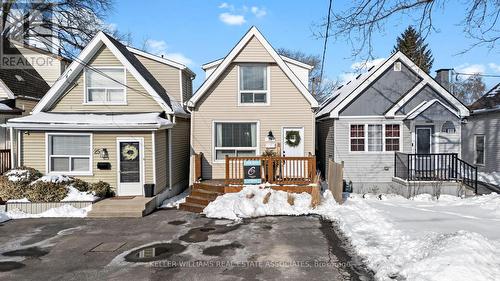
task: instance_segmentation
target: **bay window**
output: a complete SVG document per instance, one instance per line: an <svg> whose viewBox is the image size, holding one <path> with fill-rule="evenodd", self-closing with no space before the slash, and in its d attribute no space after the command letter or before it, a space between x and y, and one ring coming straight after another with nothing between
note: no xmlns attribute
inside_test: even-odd
<svg viewBox="0 0 500 281"><path fill-rule="evenodd" d="M266 64L243 64L239 66L239 98L240 104L268 104L269 100L268 93L269 93L268 86L268 68Z"/></svg>
<svg viewBox="0 0 500 281"><path fill-rule="evenodd" d="M400 151L400 124L354 124L350 126L350 151L355 152L361 152L365 151L372 152L395 151Z"/></svg>
<svg viewBox="0 0 500 281"><path fill-rule="evenodd" d="M239 122L235 123L219 122L214 126L215 160L224 160L225 156L255 156L257 153L257 123L253 122Z"/></svg>
<svg viewBox="0 0 500 281"><path fill-rule="evenodd" d="M91 134L48 134L47 137L48 138L47 142L48 164L49 172L54 173L77 174L87 174L91 173Z"/></svg>
<svg viewBox="0 0 500 281"><path fill-rule="evenodd" d="M97 68L95 69L86 69L85 72L86 98L85 102L93 104L122 104L126 102L125 89L125 68Z"/></svg>

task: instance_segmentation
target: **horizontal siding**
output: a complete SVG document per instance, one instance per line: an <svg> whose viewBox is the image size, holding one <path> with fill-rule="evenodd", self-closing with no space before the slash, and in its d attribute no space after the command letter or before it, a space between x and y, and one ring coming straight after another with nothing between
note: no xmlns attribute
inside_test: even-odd
<svg viewBox="0 0 500 281"><path fill-rule="evenodd" d="M182 83L183 101L184 103L188 101L191 98L193 89L192 88L192 80L190 75L189 75L185 72L183 72L182 77Z"/></svg>
<svg viewBox="0 0 500 281"><path fill-rule="evenodd" d="M93 144L92 151L103 148L108 149L109 159L102 159L97 155L93 154L93 176L75 176L89 182L96 182L100 180L107 182L114 188L116 188L117 182L117 158L116 141L117 137L125 137L129 138L140 137L144 138L144 153L145 183L153 183L153 174L151 136L151 132L93 132ZM40 171L45 174L47 173L46 166L46 147L45 132L30 131L29 134L22 134L23 141L21 159L21 165L32 167ZM110 162L112 167L110 170L101 170L97 169L97 162Z"/></svg>
<svg viewBox="0 0 500 281"><path fill-rule="evenodd" d="M171 137L172 145L172 157L171 161L172 165L172 186L188 180L189 174L189 164L190 142L190 119L176 118L176 123L174 127L170 130L172 134L172 139Z"/></svg>
<svg viewBox="0 0 500 281"><path fill-rule="evenodd" d="M256 37L253 37L245 46L235 58L233 61L236 62L274 62L274 60L270 54L267 51Z"/></svg>
<svg viewBox="0 0 500 281"><path fill-rule="evenodd" d="M38 63L32 63L32 66L51 87L64 71L65 67L65 62L46 54L22 47L21 45L16 45L16 47L20 52L29 62L34 61Z"/></svg>
<svg viewBox="0 0 500 281"><path fill-rule="evenodd" d="M38 102L39 101L25 99L21 98L16 98L15 103L16 101L16 107L17 107L24 110L24 111L22 114L23 116L31 114L32 111Z"/></svg>
<svg viewBox="0 0 500 281"><path fill-rule="evenodd" d="M358 152L349 152L350 138L349 140L350 124L363 124L367 123L378 124L392 124L396 122L383 120L379 121L356 119L340 119L335 121L335 142L333 154L336 162L344 161L344 179L357 183L384 183L391 182L394 172L394 152L382 152L378 153ZM411 135L408 124L402 126L402 143L403 145L402 152L408 153L411 152ZM388 170L384 170L387 166Z"/></svg>
<svg viewBox="0 0 500 281"><path fill-rule="evenodd" d="M167 130L155 131L155 143L156 165L156 193L160 192L166 188L168 184L168 165L167 167L168 161L168 153L167 134Z"/></svg>
<svg viewBox="0 0 500 281"><path fill-rule="evenodd" d="M87 105L83 104L85 95L83 70L76 79L74 84L68 91L55 105L50 111L55 112L140 112L146 112L163 111L159 104L150 96L138 81L134 78L130 72L126 71L126 85L127 83L126 93L127 105ZM93 66L122 66L121 62L106 47L102 47L97 53L94 59L89 64Z"/></svg>
<svg viewBox="0 0 500 281"><path fill-rule="evenodd" d="M321 170L323 178L327 178L328 162L329 158L333 159L334 137L334 119L327 119L316 123L317 143L318 159L319 169Z"/></svg>
<svg viewBox="0 0 500 281"><path fill-rule="evenodd" d="M238 106L237 102L238 98L237 71L235 64L231 64L205 96L201 98L192 114L193 122L193 130L192 143L195 153L203 152L206 159L203 163L203 177L208 178L224 178L224 164L212 163L213 121L260 121L259 139L260 143L260 153L265 150L265 138L269 131L273 132L277 142L281 142L281 130L283 126L299 126L305 129L304 149L306 155L310 153L314 154L314 129L314 116L309 103L293 84L281 69L275 64L270 65L270 106Z"/></svg>
<svg viewBox="0 0 500 281"><path fill-rule="evenodd" d="M178 101L181 101L181 79L180 74L181 70L173 67L153 60L139 55L135 55L139 60L165 89L169 95L171 97Z"/></svg>
<svg viewBox="0 0 500 281"><path fill-rule="evenodd" d="M490 172L500 171L500 112L495 113L490 113L473 115L468 118L468 123L463 127L462 134L462 156L465 161L471 164L474 164L474 135L485 135L485 166L478 166L478 170L481 172Z"/></svg>

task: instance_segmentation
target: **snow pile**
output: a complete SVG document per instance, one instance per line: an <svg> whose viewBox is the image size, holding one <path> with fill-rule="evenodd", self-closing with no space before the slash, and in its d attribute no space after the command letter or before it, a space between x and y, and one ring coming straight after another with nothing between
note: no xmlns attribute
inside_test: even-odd
<svg viewBox="0 0 500 281"><path fill-rule="evenodd" d="M47 176L42 176L42 177L36 180L31 183L32 185L39 181L57 183L69 183L71 180L71 178L67 176L63 175L45 175Z"/></svg>
<svg viewBox="0 0 500 281"><path fill-rule="evenodd" d="M12 169L5 173L5 176L7 176L8 180L12 182L16 182L26 180L31 176L29 170L19 169Z"/></svg>
<svg viewBox="0 0 500 281"><path fill-rule="evenodd" d="M77 208L70 205L63 205L63 206L52 208L44 212L37 214L31 214L22 212L17 210L9 211L4 213L11 219L37 218L46 218L67 217L80 217L78 218L86 217L88 212L90 211L92 206L89 206L85 208Z"/></svg>
<svg viewBox="0 0 500 281"><path fill-rule="evenodd" d="M75 188L72 186L68 186L68 192L67 196L63 199L62 198L61 202L76 201L87 201L91 202L95 201L99 199L99 197L95 196L95 193L91 191L86 192L80 191Z"/></svg>
<svg viewBox="0 0 500 281"><path fill-rule="evenodd" d="M500 276L500 239L492 233L500 233L500 228L494 226L500 223L500 196L496 194L465 199L449 196L441 196L440 201L425 195L418 196L412 200L396 195L372 196L362 196L353 194L343 205L338 205L329 191L323 193L322 203L315 209L310 208L311 197L308 193L294 194L294 206L288 205L286 192L254 187L245 187L238 193L231 193L220 196L206 207L203 212L207 217L237 220L268 215L296 215L317 214L329 220L336 221L339 228L350 240L352 246L359 256L363 258L367 266L374 271L378 280L495 280L495 276ZM267 204L262 203L264 197L268 192L272 193Z"/></svg>
<svg viewBox="0 0 500 281"><path fill-rule="evenodd" d="M2 211L0 211L0 223L10 220L10 217L7 215L8 214Z"/></svg>
<svg viewBox="0 0 500 281"><path fill-rule="evenodd" d="M179 194L168 199L164 200L159 208L163 209L164 208L179 208L179 205L186 202L186 198L190 193L190 188L187 188L186 190Z"/></svg>
<svg viewBox="0 0 500 281"><path fill-rule="evenodd" d="M478 180L498 186L500 186L500 172L496 171L496 172L489 173L481 172L478 173Z"/></svg>
<svg viewBox="0 0 500 281"><path fill-rule="evenodd" d="M25 197L21 199L10 199L6 201L9 203L28 203L30 202L29 199L28 199Z"/></svg>

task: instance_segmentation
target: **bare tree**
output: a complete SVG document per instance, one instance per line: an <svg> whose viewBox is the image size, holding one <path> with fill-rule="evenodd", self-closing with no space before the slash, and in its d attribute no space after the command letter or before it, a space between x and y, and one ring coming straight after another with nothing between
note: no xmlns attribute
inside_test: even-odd
<svg viewBox="0 0 500 281"><path fill-rule="evenodd" d="M3 0L1 10L2 16L0 29L2 36L25 42L26 39L33 39L42 44L49 50L57 50L61 53L67 55L73 55L86 46L96 33L101 30L107 32L116 37L123 39L124 37L116 32L113 27L103 22L107 14L112 8L112 0L31 0L25 1Z"/></svg>
<svg viewBox="0 0 500 281"><path fill-rule="evenodd" d="M309 87L311 91L314 95L316 99L320 102L327 98L333 91L338 85L338 81L329 79L324 77L322 82L321 79L321 59L319 55L307 54L301 51L291 50L283 48L278 48L277 51L280 55L291 58L304 63L310 65L314 67L309 75Z"/></svg>
<svg viewBox="0 0 500 281"><path fill-rule="evenodd" d="M453 94L465 104L470 105L475 101L482 96L485 91L486 87L483 81L481 76L478 74L474 74L465 79L458 77L452 84Z"/></svg>
<svg viewBox="0 0 500 281"><path fill-rule="evenodd" d="M405 19L413 19L413 23L424 39L431 33L436 31L438 27L433 20L434 14L458 3L454 1L438 0L400 0L396 1L376 0L353 0L346 9L336 10L333 6L330 24L330 36L336 39L348 40L352 47L354 56L366 56L367 60L373 58L373 44L374 35L384 31L384 27L388 20L394 18ZM463 52L480 45L484 45L493 50L500 37L500 31L498 27L498 22L500 14L500 0L471 0L463 4L467 7L463 13L449 20L456 20L455 24L462 26L465 35L474 40L472 45L466 50L457 50ZM327 25L326 19L318 28L319 32L314 33L317 37L324 37L324 31Z"/></svg>

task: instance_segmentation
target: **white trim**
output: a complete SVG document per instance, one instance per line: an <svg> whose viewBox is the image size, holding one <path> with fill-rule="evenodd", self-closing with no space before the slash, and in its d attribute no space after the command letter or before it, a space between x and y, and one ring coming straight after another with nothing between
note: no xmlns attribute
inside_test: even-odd
<svg viewBox="0 0 500 281"><path fill-rule="evenodd" d="M457 98L452 95L431 77L416 65L407 57L402 52L398 51L377 68L376 71L369 75L367 77L354 91L342 93L331 102L333 106L329 116L332 118L338 118L341 111L347 106L369 86L374 81L398 60L402 62L419 76L424 79L416 86L417 90L413 89L403 99L408 100L407 96L410 94L413 95L417 93L419 88L428 85L430 86L457 108L461 117L469 116L469 111L466 106L461 103ZM402 104L400 100L392 110L386 114L386 117L395 117L391 112L396 112L401 107L396 107ZM324 106L331 104L329 103Z"/></svg>
<svg viewBox="0 0 500 281"><path fill-rule="evenodd" d="M9 132L10 136L10 140L11 162L11 166L12 168L16 168L16 164L15 161L16 155L14 153L14 143L13 138L14 134L13 132L14 128L11 127Z"/></svg>
<svg viewBox="0 0 500 281"><path fill-rule="evenodd" d="M435 144L435 140L432 138L436 136L433 135L433 125L416 125L415 128L415 153L418 154L419 154L418 149L418 130L429 130L429 153L434 153L432 152L436 149L433 149L433 145Z"/></svg>
<svg viewBox="0 0 500 281"><path fill-rule="evenodd" d="M313 66L294 59L282 55L278 55L283 59L283 61L290 63L308 70L311 70L315 67ZM219 59L205 64L200 67L204 70L206 70L212 68L219 65L223 60L224 59Z"/></svg>
<svg viewBox="0 0 500 281"><path fill-rule="evenodd" d="M349 140L348 154L359 155L388 154L392 154L395 152L404 152L404 146L403 148L404 140L403 129L404 123L401 121L396 121L382 122L375 120L370 121L366 121L347 123L348 127L346 128L348 129L347 136ZM368 151L368 125L382 125L382 151ZM351 151L351 138L350 134L351 130L351 125L363 125L364 135L364 151ZM399 150L397 151L392 150L387 152L386 148L386 125L399 125ZM394 137L389 137L389 139L397 139ZM361 139L360 137L355 139Z"/></svg>
<svg viewBox="0 0 500 281"><path fill-rule="evenodd" d="M7 98L10 99L15 99L15 96L8 86L0 79L0 87L4 89L4 91L7 95Z"/></svg>
<svg viewBox="0 0 500 281"><path fill-rule="evenodd" d="M120 196L120 160L120 142L139 142L140 152L140 156L143 158L139 160L141 172L140 173L140 181L139 186L140 190L140 194L136 195L144 195L145 173L145 159L144 138L142 137L116 137L115 141L116 143L116 155L117 167L116 171L117 195Z"/></svg>
<svg viewBox="0 0 500 281"><path fill-rule="evenodd" d="M152 174L153 178L152 183L154 184L154 188L153 193L156 194L156 191L158 187L156 185L156 157L155 138L155 131L152 131L151 133L152 157Z"/></svg>
<svg viewBox="0 0 500 281"><path fill-rule="evenodd" d="M107 99L107 90L113 90L118 89L123 90L124 100L120 102L106 102L108 101L100 102L96 102L88 101L88 89L95 89L95 87L87 87L87 72L94 70L86 68L83 70L83 86L84 94L83 105L106 105L104 106L111 105L127 105L127 87L123 86L121 87L117 87L97 88L100 89L104 89ZM122 66L100 66L91 68L99 70L114 69L123 69L123 76L124 85L127 85L127 70Z"/></svg>
<svg viewBox="0 0 500 281"><path fill-rule="evenodd" d="M276 52L254 25L223 60L217 68L205 81L188 102L189 107L195 107L197 102L217 80L234 59L250 40L254 37L261 43L278 65L291 81L309 102L312 108L318 107L318 104L316 100L308 90L306 86L302 84L300 80L283 60Z"/></svg>
<svg viewBox="0 0 500 281"><path fill-rule="evenodd" d="M458 118L460 118L460 115L455 111L449 107L439 100L435 99L434 100L423 102L420 104L409 113L407 114L405 119L407 119L411 120L417 117L431 106L436 103L436 102L440 104L453 114Z"/></svg>
<svg viewBox="0 0 500 281"><path fill-rule="evenodd" d="M67 132L69 133L53 132L45 132L45 157L46 175L59 175L82 176L93 176L93 133L73 133ZM88 136L90 141L89 148L89 171L51 171L50 162L50 157L49 153L50 149L49 145L51 136L58 136L56 135L63 136ZM71 157L80 158L87 158L83 155L66 155L69 159L69 165L71 169ZM64 157L63 155L59 157Z"/></svg>
<svg viewBox="0 0 500 281"><path fill-rule="evenodd" d="M474 134L474 141L473 139L474 147L474 155L473 163L478 166L485 166L486 162L486 138L484 134ZM477 147L476 149L477 141L477 137L481 137L479 136L483 137L483 163L477 163Z"/></svg>
<svg viewBox="0 0 500 281"><path fill-rule="evenodd" d="M216 136L215 127L216 123L256 123L256 147L227 147L227 150L255 150L256 156L260 156L260 120L212 120L212 142L211 146L212 152L212 159L211 159L213 164L218 164L225 163L225 159L217 160L216 157L216 150L219 149L224 150L224 147L217 148L215 144L216 144Z"/></svg>
<svg viewBox="0 0 500 281"><path fill-rule="evenodd" d="M109 39L103 32L99 32L83 50L79 55L77 59L75 59L56 82L34 108L33 113L41 112L51 106L63 94L67 87L81 72L84 68L84 64L88 63L95 55L102 45L105 45L141 85L166 112L171 114L175 112L168 105L145 79L135 68Z"/></svg>
<svg viewBox="0 0 500 281"><path fill-rule="evenodd" d="M271 83L270 73L271 73L270 69L270 65L266 63L241 63L237 65L237 88L238 86L237 94L237 98L238 106L270 106L271 104L271 88L270 81ZM240 67L242 65L265 65L266 69L266 77L267 89L265 90L241 90L240 79L241 75L240 70L241 72ZM265 93L266 95L266 103L242 103L241 100L241 96L242 92L245 93L251 92L255 94L255 93L259 94Z"/></svg>
<svg viewBox="0 0 500 281"><path fill-rule="evenodd" d="M78 131L82 130L109 131L121 131L125 130L136 131L145 131L167 129L173 127L173 124L168 125L148 124L121 124L118 128L116 124L101 125L93 124L55 124L33 123L22 123L15 122L9 123L7 127L19 129L33 130L37 131L44 130L69 130Z"/></svg>
<svg viewBox="0 0 500 281"><path fill-rule="evenodd" d="M386 117L390 118L395 116L397 111L402 107L418 93L427 85L427 81L423 80L419 83L413 88L411 90L389 109L385 115Z"/></svg>
<svg viewBox="0 0 500 281"><path fill-rule="evenodd" d="M184 108L184 100L183 83L182 70L179 70L179 75L180 97L181 104Z"/></svg>
<svg viewBox="0 0 500 281"><path fill-rule="evenodd" d="M19 165L21 162L21 142L22 144L21 137L21 131L19 130L17 130L16 149L17 147L17 158L16 160L17 166L21 166ZM13 165L12 168L15 168ZM12 140L11 141L12 143Z"/></svg>

